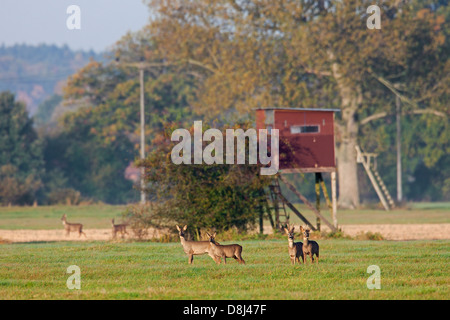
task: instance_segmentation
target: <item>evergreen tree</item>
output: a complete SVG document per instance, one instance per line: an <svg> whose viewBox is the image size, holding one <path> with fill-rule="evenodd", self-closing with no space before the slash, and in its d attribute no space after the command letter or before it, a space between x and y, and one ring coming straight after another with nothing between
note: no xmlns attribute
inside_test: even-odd
<svg viewBox="0 0 450 320"><path fill-rule="evenodd" d="M43 166L42 145L33 127L32 121L28 116L25 105L23 103L15 101L15 96L10 92L2 92L0 95L0 196L0 203L5 204L19 204L32 202L35 198L35 194L41 184L41 177L43 173Z"/></svg>

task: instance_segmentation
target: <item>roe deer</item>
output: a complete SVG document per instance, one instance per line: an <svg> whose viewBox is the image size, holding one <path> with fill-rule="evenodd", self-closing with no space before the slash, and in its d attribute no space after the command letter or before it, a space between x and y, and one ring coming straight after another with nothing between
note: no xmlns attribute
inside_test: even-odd
<svg viewBox="0 0 450 320"><path fill-rule="evenodd" d="M212 254L209 241L190 241L186 240L184 232L187 228L187 224L181 229L177 224L176 227L179 232L180 240L183 247L184 252L189 256L188 263L192 264L194 255L199 255L208 254L216 263L220 262L218 258Z"/></svg>
<svg viewBox="0 0 450 320"><path fill-rule="evenodd" d="M303 262L303 243L301 242L294 242L294 231L295 227L293 226L289 231L289 226L288 224L287 228L283 228L288 235L288 244L289 242L288 249L289 254L292 264L296 265L295 264L297 261L300 265L300 258L301 256Z"/></svg>
<svg viewBox="0 0 450 320"><path fill-rule="evenodd" d="M302 250L303 248L303 262L305 263L306 259L306 255L310 255L311 259L311 263L315 262L313 256L316 255L317 259L317 264L319 261L319 246L317 242L315 241L309 240L309 236L310 230L302 227L300 227L302 234L303 232L303 241L304 239Z"/></svg>
<svg viewBox="0 0 450 320"><path fill-rule="evenodd" d="M122 234L121 235L123 239L125 234L129 235L127 234L126 228L128 224L125 223L121 224L115 224L115 220L113 218L112 221L112 234L114 239L116 238L116 234L118 233Z"/></svg>
<svg viewBox="0 0 450 320"><path fill-rule="evenodd" d="M241 255L242 251L242 246L241 246L237 244L226 245L222 245L218 244L215 240L216 233L215 232L212 236L208 233L207 233L209 237L210 245L212 249L212 253L217 257L225 259L224 260L225 265L226 263L226 258L232 258L237 259L239 263L244 264L245 264L245 262L242 257ZM219 262L215 261L219 264L221 263Z"/></svg>
<svg viewBox="0 0 450 320"><path fill-rule="evenodd" d="M86 238L86 234L82 231L83 225L79 223L71 223L67 222L67 219L66 214L64 214L61 219L64 226L64 228L66 232L66 236L67 236L71 233L69 232L78 232L79 236L80 238L82 233Z"/></svg>

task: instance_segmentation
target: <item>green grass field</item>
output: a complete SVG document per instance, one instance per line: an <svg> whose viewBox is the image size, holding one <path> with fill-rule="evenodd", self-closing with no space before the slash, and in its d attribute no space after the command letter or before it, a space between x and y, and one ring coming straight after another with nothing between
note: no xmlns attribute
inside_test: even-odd
<svg viewBox="0 0 450 320"><path fill-rule="evenodd" d="M121 221L121 214L127 206L99 205L88 205L84 206L40 206L36 208L30 207L0 207L0 229L16 230L17 229L61 229L61 223L60 218L66 212L69 221L76 221L84 224L86 228L110 228L110 222L112 218L116 218L116 221ZM409 224L432 223L450 223L450 203L446 203L422 203L412 204L405 208L400 208L387 212L381 209L347 210L338 210L338 224ZM305 205L296 205L302 213L310 222L315 223L315 215ZM321 213L332 222L331 215L328 208L323 207ZM294 213L291 213L291 222L297 224L302 222Z"/></svg>
<svg viewBox="0 0 450 320"><path fill-rule="evenodd" d="M83 242L60 242L0 243L0 299L270 299L450 299L450 240L408 241L370 241L339 239L319 239L321 256L319 264L290 265L286 239L276 236L263 240L239 240L247 265L239 265L232 258L227 265L217 265L207 256L195 256L193 265L189 265L180 243L87 241ZM84 223L86 228L110 228L110 219L114 217L119 220L125 206L92 205L88 206L18 207L0 208L0 229L62 229L60 217L66 212L70 220ZM450 203L435 204L415 204L388 212L372 209L350 211L342 210L338 211L339 224L361 224L450 223ZM71 264L81 268L81 290L69 290L65 284L69 276L66 271ZM372 275L366 272L369 265L378 265L381 270L381 290L369 290L365 282ZM310 211L298 206L310 221L316 221ZM231 242L224 239L217 238L224 244ZM324 208L323 213L329 217L329 213ZM293 215L292 222L299 223Z"/></svg>
<svg viewBox="0 0 450 320"><path fill-rule="evenodd" d="M86 228L110 228L112 218L116 218L117 222L121 220L121 214L126 208L126 206L100 205L72 206L62 206L40 206L36 208L30 207L0 207L0 229L16 230L17 229L61 229L61 218L63 214L67 214L69 222L74 219L84 224Z"/></svg>
<svg viewBox="0 0 450 320"><path fill-rule="evenodd" d="M260 241L241 241L246 265L240 265L230 258L227 265L217 265L207 256L195 256L193 265L189 265L179 243L156 243L130 242L114 243L100 242L72 243L66 242L52 243L8 244L0 246L0 298L5 299L448 299L450 295L449 278L450 241L411 241L405 242L338 240L320 240L321 258L319 264L291 265L287 251L287 241L277 240ZM69 276L66 271L71 264L81 268L81 290L69 290L65 284ZM378 265L381 270L381 289L367 289L366 282L371 274L366 272L369 265Z"/></svg>

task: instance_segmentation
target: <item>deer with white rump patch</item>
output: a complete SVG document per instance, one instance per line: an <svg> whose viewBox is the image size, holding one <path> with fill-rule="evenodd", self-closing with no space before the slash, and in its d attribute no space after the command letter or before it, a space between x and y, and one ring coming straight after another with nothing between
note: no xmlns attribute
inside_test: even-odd
<svg viewBox="0 0 450 320"><path fill-rule="evenodd" d="M83 225L79 223L71 223L67 222L67 219L66 214L64 214L61 219L64 226L64 228L66 232L66 236L67 236L71 233L69 232L78 232L79 236L80 238L82 233L86 238L86 234L82 231Z"/></svg>
<svg viewBox="0 0 450 320"><path fill-rule="evenodd" d="M212 236L208 233L207 233L212 250L212 252L216 257L225 259L224 260L225 265L226 263L226 258L233 258L239 262L241 264L245 264L245 262L241 255L242 253L242 246L241 246L237 244L225 245L221 245L215 241L216 232ZM221 263L216 261L216 263L220 264Z"/></svg>
<svg viewBox="0 0 450 320"><path fill-rule="evenodd" d="M317 242L315 241L309 240L309 237L310 229L304 228L300 226L301 231L303 234L303 248L302 246L303 252L303 262L305 263L306 259L306 255L310 255L311 259L311 263L315 262L313 256L316 255L317 261L318 264L319 260L319 246Z"/></svg>
<svg viewBox="0 0 450 320"><path fill-rule="evenodd" d="M181 229L177 224L176 227L179 232L180 240L184 251L189 257L188 262L192 265L194 255L199 255L208 254L216 263L220 263L220 259L213 255L212 252L209 241L190 241L185 239L185 232L187 228L187 224Z"/></svg>
<svg viewBox="0 0 450 320"><path fill-rule="evenodd" d="M284 228L284 229L288 236L288 249L289 255L291 259L292 264L296 265L295 264L297 261L300 265L300 258L301 258L303 262L303 243L301 242L294 242L294 231L295 227L290 228L288 224L287 228Z"/></svg>

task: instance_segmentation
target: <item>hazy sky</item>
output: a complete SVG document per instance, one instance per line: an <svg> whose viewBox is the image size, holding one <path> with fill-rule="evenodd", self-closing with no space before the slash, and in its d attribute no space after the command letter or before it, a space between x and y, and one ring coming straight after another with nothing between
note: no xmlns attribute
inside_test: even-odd
<svg viewBox="0 0 450 320"><path fill-rule="evenodd" d="M61 45L66 44L73 49L93 50L98 52L106 49L113 44L128 31L136 31L142 28L148 22L150 15L150 9L140 0L0 0L0 44L10 45L19 44L38 44L43 43ZM66 22L70 15L65 12L70 5L76 5L80 7L81 30L68 30Z"/></svg>

